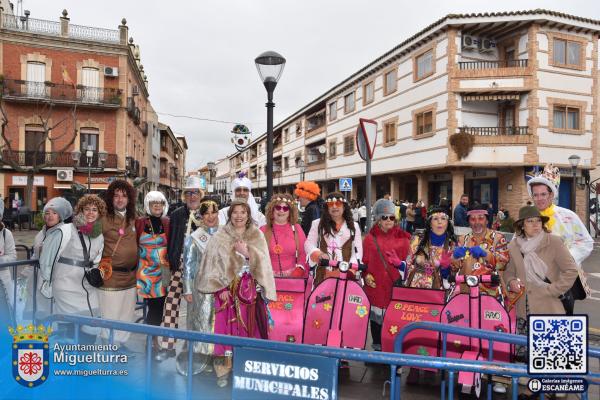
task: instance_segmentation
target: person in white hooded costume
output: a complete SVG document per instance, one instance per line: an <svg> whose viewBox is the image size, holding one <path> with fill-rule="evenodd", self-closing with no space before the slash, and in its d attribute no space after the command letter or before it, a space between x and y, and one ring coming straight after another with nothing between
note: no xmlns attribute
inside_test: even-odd
<svg viewBox="0 0 600 400"><path fill-rule="evenodd" d="M232 181L231 186L232 200L236 199L245 199L250 207L252 214L251 216L253 221L258 228L266 225L266 220L264 214L260 212L259 207L251 193L252 185L251 181L244 175L240 173L240 176ZM226 225L228 220L227 216L229 207L225 207L219 211L219 225Z"/></svg>

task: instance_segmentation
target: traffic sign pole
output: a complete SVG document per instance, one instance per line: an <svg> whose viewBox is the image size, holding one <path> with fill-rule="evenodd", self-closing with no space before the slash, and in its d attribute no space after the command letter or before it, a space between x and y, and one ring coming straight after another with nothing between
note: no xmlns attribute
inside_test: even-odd
<svg viewBox="0 0 600 400"><path fill-rule="evenodd" d="M372 224L371 199L371 163L376 145L377 133L377 121L360 118L356 136L356 140L358 151L360 156L366 163L366 215L366 230L369 231Z"/></svg>

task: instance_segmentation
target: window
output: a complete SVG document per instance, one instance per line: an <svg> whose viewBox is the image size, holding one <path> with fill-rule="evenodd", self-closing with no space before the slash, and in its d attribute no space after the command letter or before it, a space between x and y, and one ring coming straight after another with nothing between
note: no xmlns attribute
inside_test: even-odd
<svg viewBox="0 0 600 400"><path fill-rule="evenodd" d="M564 106L555 105L553 113L553 126L555 129L576 130L580 130L580 112L579 108Z"/></svg>
<svg viewBox="0 0 600 400"><path fill-rule="evenodd" d="M26 87L27 95L33 97L46 97L47 95L45 83L46 77L45 79L46 66L44 63L36 62L27 62L27 66Z"/></svg>
<svg viewBox="0 0 600 400"><path fill-rule="evenodd" d="M99 151L99 133L97 129L82 128L80 132L80 150L83 155L87 150L91 150L95 152Z"/></svg>
<svg viewBox="0 0 600 400"><path fill-rule="evenodd" d="M301 137L302 133L302 126L300 122L297 122L296 125L296 137Z"/></svg>
<svg viewBox="0 0 600 400"><path fill-rule="evenodd" d="M353 92L344 96L344 110L345 114L353 112L355 109L355 93Z"/></svg>
<svg viewBox="0 0 600 400"><path fill-rule="evenodd" d="M397 88L397 69L394 69L384 74L384 96L389 94L395 92Z"/></svg>
<svg viewBox="0 0 600 400"><path fill-rule="evenodd" d="M396 121L392 121L394 122L388 122L384 123L384 145L388 145L393 144L396 142L396 136L397 132L396 125Z"/></svg>
<svg viewBox="0 0 600 400"><path fill-rule="evenodd" d="M82 82L81 97L82 101L87 102L97 102L100 100L99 77L99 70L96 68L86 67L82 67Z"/></svg>
<svg viewBox="0 0 600 400"><path fill-rule="evenodd" d="M283 161L284 165L284 170L286 170L286 172L289 168L289 156L285 156L287 157L284 157Z"/></svg>
<svg viewBox="0 0 600 400"><path fill-rule="evenodd" d="M369 104L369 103L373 102L374 98L374 82L373 81L366 83L363 87L363 105Z"/></svg>
<svg viewBox="0 0 600 400"><path fill-rule="evenodd" d="M554 65L559 66L581 66L582 44L581 42L572 41L559 39L554 39L553 44L553 59Z"/></svg>
<svg viewBox="0 0 600 400"><path fill-rule="evenodd" d="M419 80L424 78L434 73L434 68L433 64L434 54L433 49L431 49L422 54L417 56L415 60L415 66L414 64L415 71L416 77L415 75L415 80Z"/></svg>
<svg viewBox="0 0 600 400"><path fill-rule="evenodd" d="M329 157L331 158L335 158L336 156L337 144L335 140L333 140L329 142Z"/></svg>
<svg viewBox="0 0 600 400"><path fill-rule="evenodd" d="M42 126L32 125L27 125L25 128L25 151L26 165L31 166L40 164L44 163L45 157L45 153L44 132ZM35 154L36 150L38 153L36 158Z"/></svg>
<svg viewBox="0 0 600 400"><path fill-rule="evenodd" d="M427 137L433 136L436 130L436 112L437 104L433 102L433 104L417 109L412 112L412 116L413 128L412 130L413 138L417 139Z"/></svg>
<svg viewBox="0 0 600 400"><path fill-rule="evenodd" d="M332 121L336 119L337 119L337 101L335 101L330 103L329 104L329 120Z"/></svg>
<svg viewBox="0 0 600 400"><path fill-rule="evenodd" d="M284 130L284 141L285 143L289 142L289 129L287 128L285 129Z"/></svg>
<svg viewBox="0 0 600 400"><path fill-rule="evenodd" d="M421 113L417 115L417 134L419 135L432 132L432 113L433 112L429 111L427 112Z"/></svg>
<svg viewBox="0 0 600 400"><path fill-rule="evenodd" d="M354 143L354 136L353 134L344 137L344 155L350 155L354 153L355 146Z"/></svg>

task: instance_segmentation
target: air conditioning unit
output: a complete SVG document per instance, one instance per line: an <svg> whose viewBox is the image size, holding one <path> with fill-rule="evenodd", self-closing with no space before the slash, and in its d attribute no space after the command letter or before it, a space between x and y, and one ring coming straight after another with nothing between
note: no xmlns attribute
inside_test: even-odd
<svg viewBox="0 0 600 400"><path fill-rule="evenodd" d="M467 35L462 35L462 50L476 50L478 47L479 43L479 39L473 36Z"/></svg>
<svg viewBox="0 0 600 400"><path fill-rule="evenodd" d="M104 75L110 77L117 77L119 76L118 69L119 68L107 66L105 67L104 68Z"/></svg>
<svg viewBox="0 0 600 400"><path fill-rule="evenodd" d="M69 169L61 169L57 170L57 181L73 181L73 170Z"/></svg>
<svg viewBox="0 0 600 400"><path fill-rule="evenodd" d="M496 44L493 40L489 39L481 38L479 44L479 52L484 53L492 52L496 46Z"/></svg>

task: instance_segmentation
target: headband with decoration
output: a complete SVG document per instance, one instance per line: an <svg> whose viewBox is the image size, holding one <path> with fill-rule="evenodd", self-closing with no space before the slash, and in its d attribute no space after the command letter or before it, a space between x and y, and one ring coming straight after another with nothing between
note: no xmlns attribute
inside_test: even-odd
<svg viewBox="0 0 600 400"><path fill-rule="evenodd" d="M337 198L338 197L330 197L332 198L327 198L326 201L327 203L331 203L335 202L340 201L344 203L347 203L347 200L345 198L341 197Z"/></svg>
<svg viewBox="0 0 600 400"><path fill-rule="evenodd" d="M294 204L294 202L289 199L285 198L278 197L273 199L276 202L284 202L290 204Z"/></svg>
<svg viewBox="0 0 600 400"><path fill-rule="evenodd" d="M467 212L467 216L476 215L489 215L487 210L482 210L476 209L478 210L471 210Z"/></svg>

